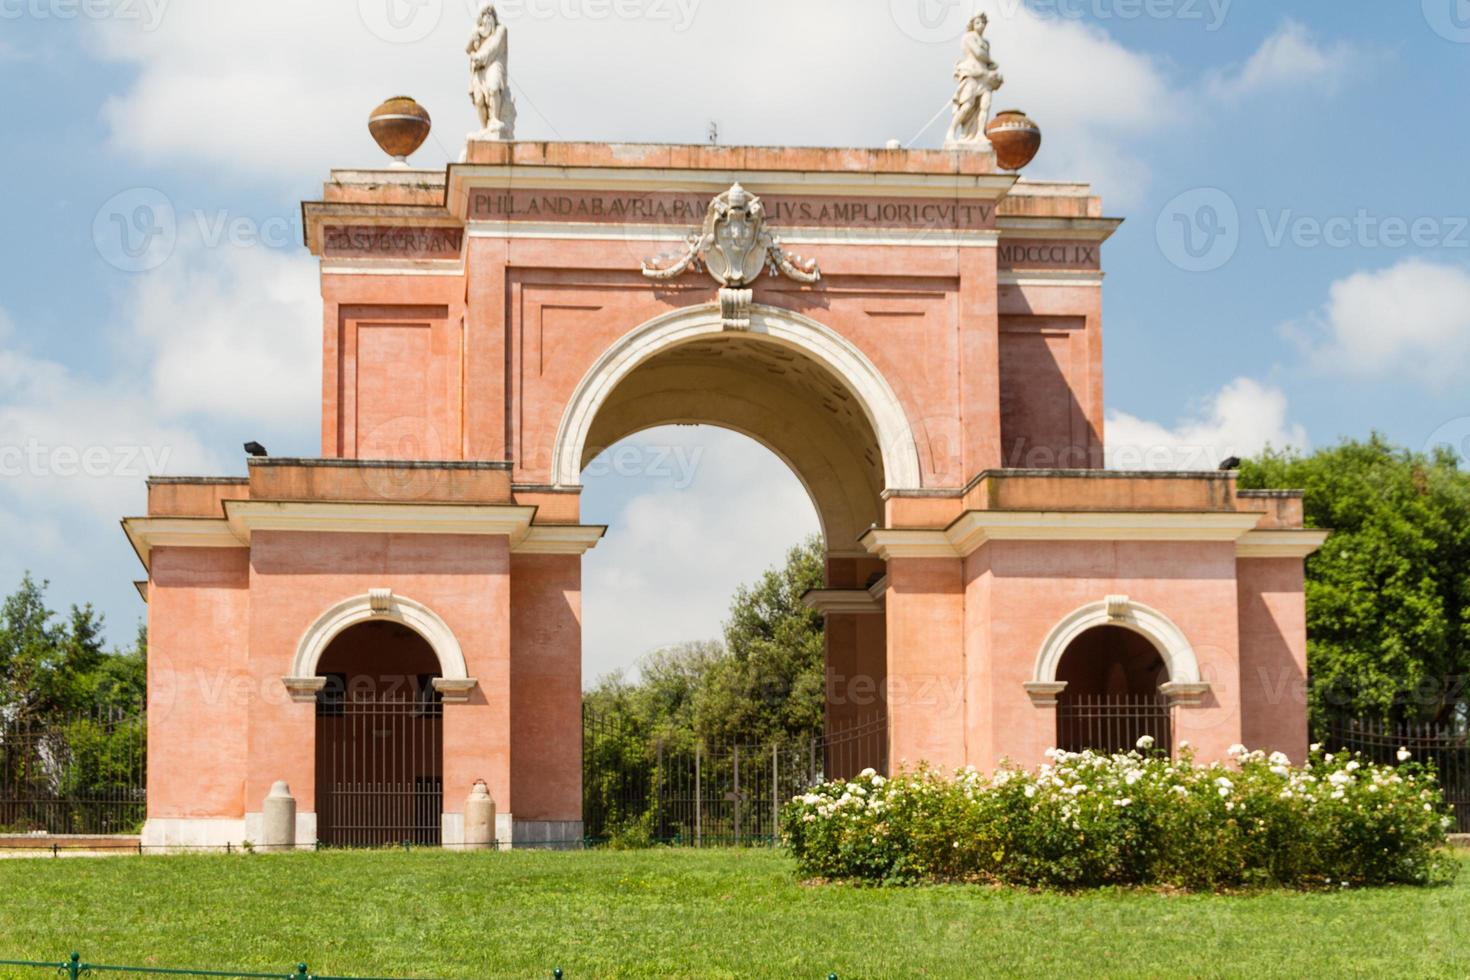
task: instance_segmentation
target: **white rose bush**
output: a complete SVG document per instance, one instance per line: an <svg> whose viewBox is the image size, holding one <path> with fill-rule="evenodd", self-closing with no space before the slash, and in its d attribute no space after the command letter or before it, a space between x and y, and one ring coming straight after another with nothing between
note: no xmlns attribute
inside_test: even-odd
<svg viewBox="0 0 1470 980"><path fill-rule="evenodd" d="M969 767L950 776L923 767L888 779L868 769L853 779L825 783L794 799L783 813L783 835L803 874L811 878L886 883L970 881L1065 889L1126 885L1211 890L1274 886L1310 889L1433 884L1451 879L1456 865L1444 851L1451 822L1434 772L1416 764L1380 767L1354 755L1322 753L1316 746L1306 764L1296 767L1283 755L1233 748L1230 764L1197 765L1187 748L1177 760L1155 750L1146 738L1136 751L1117 754L1048 752L1051 761L1033 772L1008 765L989 777Z"/></svg>

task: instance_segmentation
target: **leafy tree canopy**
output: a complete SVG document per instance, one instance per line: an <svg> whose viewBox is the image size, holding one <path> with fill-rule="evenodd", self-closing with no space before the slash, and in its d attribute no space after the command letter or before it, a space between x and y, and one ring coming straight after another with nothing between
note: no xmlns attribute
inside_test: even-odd
<svg viewBox="0 0 1470 980"><path fill-rule="evenodd" d="M1242 465L1240 485L1243 489L1304 489L1307 526L1334 530L1326 546L1307 561L1307 607L1312 711L1318 722L1333 713L1415 721L1443 719L1461 695L1448 679L1470 675L1470 476L1448 449L1428 455L1395 447L1377 434L1366 441L1351 441L1307 455L1270 451Z"/></svg>
<svg viewBox="0 0 1470 980"><path fill-rule="evenodd" d="M619 674L604 680L585 696L587 705L595 713L677 746L689 746L697 739L709 744L765 744L775 739L812 737L821 731L824 708L825 657L821 617L802 602L804 592L822 585L825 548L815 536L790 551L783 566L767 570L756 582L737 590L724 631L724 641L683 644L653 653L640 664L641 680L632 684Z"/></svg>
<svg viewBox="0 0 1470 980"><path fill-rule="evenodd" d="M74 607L61 619L45 603L46 582L37 582L27 573L16 591L0 603L0 717L17 721L44 720L108 707L131 708L142 703L146 673L146 636L141 625L134 650L124 653L107 653L102 637L103 621L90 605Z"/></svg>

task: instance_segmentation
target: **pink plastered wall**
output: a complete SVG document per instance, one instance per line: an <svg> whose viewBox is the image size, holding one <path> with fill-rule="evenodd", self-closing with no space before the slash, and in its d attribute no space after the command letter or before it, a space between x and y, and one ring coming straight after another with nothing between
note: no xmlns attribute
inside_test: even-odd
<svg viewBox="0 0 1470 980"><path fill-rule="evenodd" d="M468 703L444 706L444 796L446 812L459 812L476 779L485 778L503 812L512 812L510 709L510 564L508 542L502 537L403 534L255 532L252 542L250 575L249 674L256 692L250 713L248 778L245 789L246 809L256 811L274 779L287 779L303 812L312 812L315 803L314 742L314 704L291 702L281 681L288 673L304 632L336 603L381 587L424 604L444 620L461 645L469 674L479 682Z"/></svg>
<svg viewBox="0 0 1470 980"><path fill-rule="evenodd" d="M1306 694L1306 634L1303 561L1293 558L1258 558L1239 561L1238 597L1240 630L1240 685L1243 715L1242 742L1252 749L1284 752L1296 763L1305 758L1308 745Z"/></svg>
<svg viewBox="0 0 1470 980"><path fill-rule="evenodd" d="M246 810L247 762L244 751L252 686L248 667L249 581L248 553L243 549L153 548L149 590L148 723L148 818L242 817Z"/></svg>
<svg viewBox="0 0 1470 980"><path fill-rule="evenodd" d="M1111 595L1123 595L1163 613L1188 639L1211 690L1201 706L1176 710L1176 741L1186 740L1205 758L1222 758L1242 737L1235 551L1232 543L999 541L987 544L966 561L967 593L971 626L968 647L971 673L969 692L980 701L968 710L973 764L989 768L1004 758L1027 765L1037 765L1055 741L1055 709L1034 705L1023 686L1033 680L1038 655L1053 628L1076 609Z"/></svg>
<svg viewBox="0 0 1470 980"><path fill-rule="evenodd" d="M582 815L582 734L580 726L582 685L581 600L581 558L573 555L522 555L512 558L511 595L511 674L510 681L512 780L517 819L539 821L579 821Z"/></svg>

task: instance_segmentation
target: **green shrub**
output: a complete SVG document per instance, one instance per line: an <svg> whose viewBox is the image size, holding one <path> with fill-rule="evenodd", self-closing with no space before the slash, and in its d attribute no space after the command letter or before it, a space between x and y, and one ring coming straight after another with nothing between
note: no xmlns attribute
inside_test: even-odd
<svg viewBox="0 0 1470 980"><path fill-rule="evenodd" d="M1234 765L1196 765L1190 752L1171 760L1145 739L1136 751L1118 755L1049 753L1052 762L1033 772L1006 765L990 778L968 768L948 778L926 767L888 779L867 770L852 781L829 782L793 800L783 813L783 833L804 875L873 882L984 881L1067 889L1116 885L1170 886L1206 890L1262 885L1315 888L1437 883L1454 875L1454 864L1442 851L1450 823L1434 771L1410 764L1397 769L1316 750L1305 767L1293 767L1283 755L1233 749Z"/></svg>

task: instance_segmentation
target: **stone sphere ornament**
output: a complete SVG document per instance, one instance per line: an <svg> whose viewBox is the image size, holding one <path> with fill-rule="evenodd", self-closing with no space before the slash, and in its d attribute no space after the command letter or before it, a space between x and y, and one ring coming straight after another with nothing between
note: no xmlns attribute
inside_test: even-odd
<svg viewBox="0 0 1470 980"><path fill-rule="evenodd" d="M394 167L408 167L407 158L425 142L431 130L432 122L429 113L412 98L405 96L396 96L385 101L371 112L368 125L371 135L383 151L394 158Z"/></svg>
<svg viewBox="0 0 1470 980"><path fill-rule="evenodd" d="M998 113L987 127L986 134L991 142L998 163L1004 170L1018 171L1028 165L1036 156L1042 144L1042 134L1038 125L1020 110L1007 110Z"/></svg>

